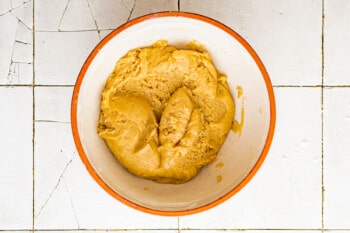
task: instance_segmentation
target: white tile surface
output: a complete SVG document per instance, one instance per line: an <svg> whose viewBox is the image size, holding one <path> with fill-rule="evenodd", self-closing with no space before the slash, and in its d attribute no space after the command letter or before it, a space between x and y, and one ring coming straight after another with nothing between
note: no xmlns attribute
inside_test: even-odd
<svg viewBox="0 0 350 233"><path fill-rule="evenodd" d="M31 229L32 225L32 169L33 163L32 159L33 154L32 145L33 128L32 119L32 89L27 87L0 87L0 107L1 111L0 118L0 145L1 149L0 156L1 160L0 167L0 229Z"/></svg>
<svg viewBox="0 0 350 233"><path fill-rule="evenodd" d="M6 12L10 11L12 7L11 2L11 0L4 0L0 6L0 13L1 15L5 13Z"/></svg>
<svg viewBox="0 0 350 233"><path fill-rule="evenodd" d="M93 31L86 31L82 32L36 32L35 49L35 84L58 85L73 85L75 82L78 74L84 62L91 51L100 40L97 32Z"/></svg>
<svg viewBox="0 0 350 233"><path fill-rule="evenodd" d="M322 55L321 49L322 9L321 2L316 0L299 1L287 0L283 1L269 0L262 1L250 0L243 1L239 0L225 1L199 0L181 0L179 8L183 11L188 11L206 15L218 20L232 28L251 44L263 61L270 75L274 85L316 85L321 84L321 79Z"/></svg>
<svg viewBox="0 0 350 233"><path fill-rule="evenodd" d="M325 44L324 48L325 50L325 66L324 70L325 76L324 82L328 85L350 85L350 71L349 60L347 59L350 55L350 35L349 31L350 13L349 15L350 7L350 2L347 0L341 0L335 1L329 0L325 0L325 30L324 28Z"/></svg>
<svg viewBox="0 0 350 233"><path fill-rule="evenodd" d="M52 121L66 123L70 123L70 108L71 100L73 89L73 87L43 87L39 86L35 88L35 119L38 121Z"/></svg>
<svg viewBox="0 0 350 233"><path fill-rule="evenodd" d="M321 96L320 88L276 88L277 120L275 135L270 152L261 169L247 186L225 203L209 211L196 215L180 218L180 228L196 228L219 229L223 228L254 229L288 229L292 228L303 229L321 229L321 209L322 204L321 195L321 110L320 106Z"/></svg>
<svg viewBox="0 0 350 233"><path fill-rule="evenodd" d="M350 88L328 88L324 90L324 159L325 199L324 221L326 228L346 229L350 228L350 223L349 219L350 213L350 202L349 198L350 194L350 185L349 181L350 177L350 159L349 155L350 147Z"/></svg>

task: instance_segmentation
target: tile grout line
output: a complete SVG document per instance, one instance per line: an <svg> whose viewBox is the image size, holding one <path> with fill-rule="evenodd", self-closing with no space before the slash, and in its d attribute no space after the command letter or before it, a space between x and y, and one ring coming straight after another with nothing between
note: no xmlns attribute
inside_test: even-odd
<svg viewBox="0 0 350 233"><path fill-rule="evenodd" d="M21 229L0 229L0 232L8 233L9 232L14 232L18 233L21 232L25 233L26 232L46 232L44 233L51 232L82 232L80 233L89 232L94 232L98 233L99 232L104 233L108 232L112 233L125 232L123 233L132 232L140 232L140 233L144 231L149 232L162 232L173 231L177 228L117 228L119 229L113 228L55 228L40 228L35 230L31 229L19 228ZM213 231L224 232L229 231L227 232L258 231L264 231L268 233L270 231L277 232L275 231L281 232L285 232L312 231L318 232L323 229L314 228L243 228L245 229L239 228L184 228L183 231L204 232ZM332 228L330 229L324 229L326 231L349 231L349 228ZM181 230L177 232L181 232Z"/></svg>
<svg viewBox="0 0 350 233"><path fill-rule="evenodd" d="M321 119L321 196L322 200L321 209L321 223L322 233L325 231L324 224L324 197L325 193L324 182L324 86L325 88L324 81L324 60L325 62L324 55L324 36L325 16L325 3L324 5L325 0L322 0L322 19L321 40L321 60L322 64L321 71Z"/></svg>
<svg viewBox="0 0 350 233"><path fill-rule="evenodd" d="M176 230L176 228L40 228L35 230L35 232L81 232L112 232L116 233L119 232L128 232L141 231L139 232L146 231L153 232L172 231ZM313 231L317 232L323 229L319 228L183 228L182 230L187 231L203 232L212 231L224 232L225 231L236 231L240 232L243 231L263 231L267 232L271 231L275 232L277 231L282 232L286 231L284 232ZM349 231L349 228L332 228L330 229L324 229L324 231ZM22 231L29 231L26 229L11 229L5 230L1 229L0 232L5 231L13 232Z"/></svg>
<svg viewBox="0 0 350 233"><path fill-rule="evenodd" d="M33 109L32 116L32 125L33 129L32 142L32 232L36 231L35 230L35 0L33 0L32 11L33 16L32 17L33 22L32 23L32 28L33 32L32 37L33 39L32 44L33 42L32 50L33 54L32 69L32 98Z"/></svg>
<svg viewBox="0 0 350 233"><path fill-rule="evenodd" d="M181 233L180 224L180 217L177 217L177 232L180 233Z"/></svg>

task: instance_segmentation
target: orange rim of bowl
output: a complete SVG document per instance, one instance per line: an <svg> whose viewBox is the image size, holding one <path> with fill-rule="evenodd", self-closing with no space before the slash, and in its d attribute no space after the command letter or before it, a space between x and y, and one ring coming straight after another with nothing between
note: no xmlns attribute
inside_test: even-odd
<svg viewBox="0 0 350 233"><path fill-rule="evenodd" d="M184 12L160 12L142 16L132 20L122 25L114 30L109 34L95 47L86 60L82 67L77 79L73 92L71 106L71 124L74 141L79 155L89 173L98 184L109 194L121 202L135 209L148 213L165 216L182 216L201 212L214 207L222 203L234 195L244 187L253 177L257 172L263 163L266 157L272 142L276 120L276 111L274 94L272 85L268 73L259 57L252 47L238 34L234 30L223 24L215 20L202 15ZM100 50L114 37L126 29L138 23L156 18L161 18L164 17L182 17L202 21L217 27L230 35L244 47L254 60L258 67L264 79L268 93L270 108L270 121L268 133L264 147L257 161L251 170L241 182L230 191L221 197L208 204L191 209L186 210L166 211L153 209L139 205L121 196L108 186L96 172L89 161L80 140L77 118L77 106L81 85L85 75L91 63Z"/></svg>

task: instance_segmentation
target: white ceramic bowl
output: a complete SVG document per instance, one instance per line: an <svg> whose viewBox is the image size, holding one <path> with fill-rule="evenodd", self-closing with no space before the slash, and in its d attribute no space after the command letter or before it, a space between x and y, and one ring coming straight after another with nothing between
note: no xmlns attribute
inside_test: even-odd
<svg viewBox="0 0 350 233"><path fill-rule="evenodd" d="M273 137L275 122L275 104L272 86L266 70L254 50L236 33L226 26L212 19L196 14L176 12L162 12L141 17L131 21L114 30L97 45L85 62L77 79L72 98L71 113L72 130L77 149L82 160L91 175L101 187L114 197L124 203L139 210L160 215L186 215L206 210L223 202L239 191L255 174L265 159ZM172 45L183 47L191 40L195 40L204 45L206 50L211 54L214 63L219 71L227 75L231 93L234 98L236 106L235 118L240 123L244 115L243 127L241 133L230 132L215 161L203 169L196 178L186 183L178 185L160 184L134 176L125 170L112 155L104 142L96 133L100 109L99 105L101 94L108 76L112 71L117 61L131 49L150 45L160 39L165 39ZM238 87L243 89L243 95L238 98Z"/></svg>

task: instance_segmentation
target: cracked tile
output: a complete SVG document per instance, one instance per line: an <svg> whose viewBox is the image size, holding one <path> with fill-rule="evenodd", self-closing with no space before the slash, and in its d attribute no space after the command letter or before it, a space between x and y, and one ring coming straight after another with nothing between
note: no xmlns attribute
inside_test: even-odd
<svg viewBox="0 0 350 233"><path fill-rule="evenodd" d="M321 38L322 22L322 5L319 1L311 0L296 2L292 0L278 1L273 0L261 1L250 0L244 1L237 0L227 1L197 0L181 0L181 10L203 14L218 20L232 28L251 44L264 63L274 85L317 85L321 84L322 64Z"/></svg>
<svg viewBox="0 0 350 233"><path fill-rule="evenodd" d="M130 14L134 0L102 0L98 1L88 0L55 0L48 2L44 0L37 0L35 10L35 25L37 31L70 31L93 30L100 30L113 29L126 22Z"/></svg>
<svg viewBox="0 0 350 233"><path fill-rule="evenodd" d="M100 40L98 32L93 31L86 31L82 32L36 32L35 57L35 70L36 78L35 80L36 84L55 85L73 85L84 62L92 50Z"/></svg>
<svg viewBox="0 0 350 233"><path fill-rule="evenodd" d="M33 1L31 0L32 1L24 2L19 6L16 7L11 10L11 13L18 18L18 20L24 23L28 29L32 30L33 26Z"/></svg>
<svg viewBox="0 0 350 233"><path fill-rule="evenodd" d="M0 156L1 160L0 167L0 183L2 187L0 190L0 229L32 229L32 169L33 161L32 136L33 132L32 115L32 89L27 87L0 87L0 107L1 111L0 118L2 124L0 124L0 131L1 151Z"/></svg>
<svg viewBox="0 0 350 233"><path fill-rule="evenodd" d="M86 171L78 157L76 160L73 160L71 169L67 170L66 175L66 182L69 189L78 221L81 228L86 229L177 229L178 221L176 217L162 217L148 214L137 211L121 203L112 197L99 187Z"/></svg>
<svg viewBox="0 0 350 233"><path fill-rule="evenodd" d="M66 184L64 173L63 172L55 187L50 194L45 203L41 206L39 210L35 215L35 220L34 218L36 228L41 228L48 229L52 228L71 229L79 229L79 224L76 218L73 205L72 204L70 193ZM56 220L59 218L59 221Z"/></svg>
<svg viewBox="0 0 350 233"><path fill-rule="evenodd" d="M2 34L0 38L0 46L1 50L0 57L1 62L0 63L0 82L1 84L12 83L7 80L7 79L9 72L9 66L10 68L13 53L13 49L16 36L16 27L18 23L18 21L12 14L8 13L5 14L0 16L0 28L5 31L7 32Z"/></svg>
<svg viewBox="0 0 350 233"><path fill-rule="evenodd" d="M90 9L89 4L87 0L69 0L66 7L59 24L59 30L62 31L86 30L97 30L94 18L93 19L92 13Z"/></svg>
<svg viewBox="0 0 350 233"><path fill-rule="evenodd" d="M71 227L73 228L77 227L75 221L70 218L75 215L72 212L69 196L63 182L65 178L65 174L70 168L73 158L77 159L69 123L45 122L36 122L35 125L35 169L34 173L35 177L35 195L34 199L35 203L35 226L42 227L49 227L52 225L51 221L56 221L51 215L56 211L64 211L60 217L60 224L66 224L67 228ZM56 207L60 205L60 209Z"/></svg>
<svg viewBox="0 0 350 233"><path fill-rule="evenodd" d="M11 0L12 6L14 8L18 7L24 4L25 3L29 1L25 0Z"/></svg>
<svg viewBox="0 0 350 233"><path fill-rule="evenodd" d="M16 2L19 4L14 4L15 8L11 8L8 12L0 16L0 28L7 32L3 34L0 39L0 46L1 50L0 57L1 62L0 65L0 84L31 84L32 82L33 71L31 67L33 58L33 36L31 28L32 28L32 0L27 2Z"/></svg>
<svg viewBox="0 0 350 233"><path fill-rule="evenodd" d="M178 0L166 0L168 1L160 0L149 0L145 5L144 2L139 0L135 0L135 2L130 15L129 19L131 19L147 14L163 11L177 11L178 9Z"/></svg>
<svg viewBox="0 0 350 233"><path fill-rule="evenodd" d="M44 0L36 0L35 3L35 7L34 11L35 17L35 30L38 31L58 31L60 22L67 6L69 1L70 0L52 0L48 1Z"/></svg>
<svg viewBox="0 0 350 233"><path fill-rule="evenodd" d="M98 1L88 0L91 11L99 30L113 29L119 26L127 21L131 7L132 7L131 1L125 1L117 0L119 1L111 0L102 0Z"/></svg>
<svg viewBox="0 0 350 233"><path fill-rule="evenodd" d="M100 35L101 39L105 38L108 34L112 32L114 30L102 30L101 32L100 30Z"/></svg>
<svg viewBox="0 0 350 233"><path fill-rule="evenodd" d="M105 0L98 1L88 0L94 17L99 30L113 29L119 26L129 20L140 16L145 14L162 11L177 11L177 0L170 0L166 1L160 0L153 0L149 1L144 5L142 1L134 0L121 0L117 1Z"/></svg>
<svg viewBox="0 0 350 233"><path fill-rule="evenodd" d="M15 62L11 62L8 75L7 78L7 84L30 84L32 83L33 75L33 67L31 63L25 63Z"/></svg>
<svg viewBox="0 0 350 233"><path fill-rule="evenodd" d="M66 123L70 123L70 107L73 87L35 87L35 117L36 121L50 121Z"/></svg>
<svg viewBox="0 0 350 233"><path fill-rule="evenodd" d="M24 63L31 64L33 59L33 49L31 44L27 44L22 42L15 42L14 47L12 59L12 62L19 63Z"/></svg>
<svg viewBox="0 0 350 233"><path fill-rule="evenodd" d="M17 26L16 37L16 42L20 42L20 43L32 45L33 43L33 32L26 27L23 22L19 22Z"/></svg>
<svg viewBox="0 0 350 233"><path fill-rule="evenodd" d="M122 2L128 10L130 12L131 12L136 0L122 0Z"/></svg>
<svg viewBox="0 0 350 233"><path fill-rule="evenodd" d="M35 217L36 219L40 217L40 215L44 209L45 209L47 204L51 201L52 197L56 194L56 192L59 188L63 181L65 183L64 179L64 176L65 172L68 168L72 161L72 159L68 161L63 170L61 174L58 178L56 183L54 187L49 194L42 205L41 204L40 208L37 208L37 214L36 212ZM67 189L66 185L66 183L65 186Z"/></svg>
<svg viewBox="0 0 350 233"><path fill-rule="evenodd" d="M11 0L2 0L0 6L0 16L2 16L2 14L3 14L10 11L12 8Z"/></svg>
<svg viewBox="0 0 350 233"><path fill-rule="evenodd" d="M142 213L124 205L110 196L97 185L87 172L75 151L70 129L70 124L51 122L36 122L35 161L35 225L36 229L143 229L177 229L177 218L160 217ZM60 220L56 221L58 215Z"/></svg>

